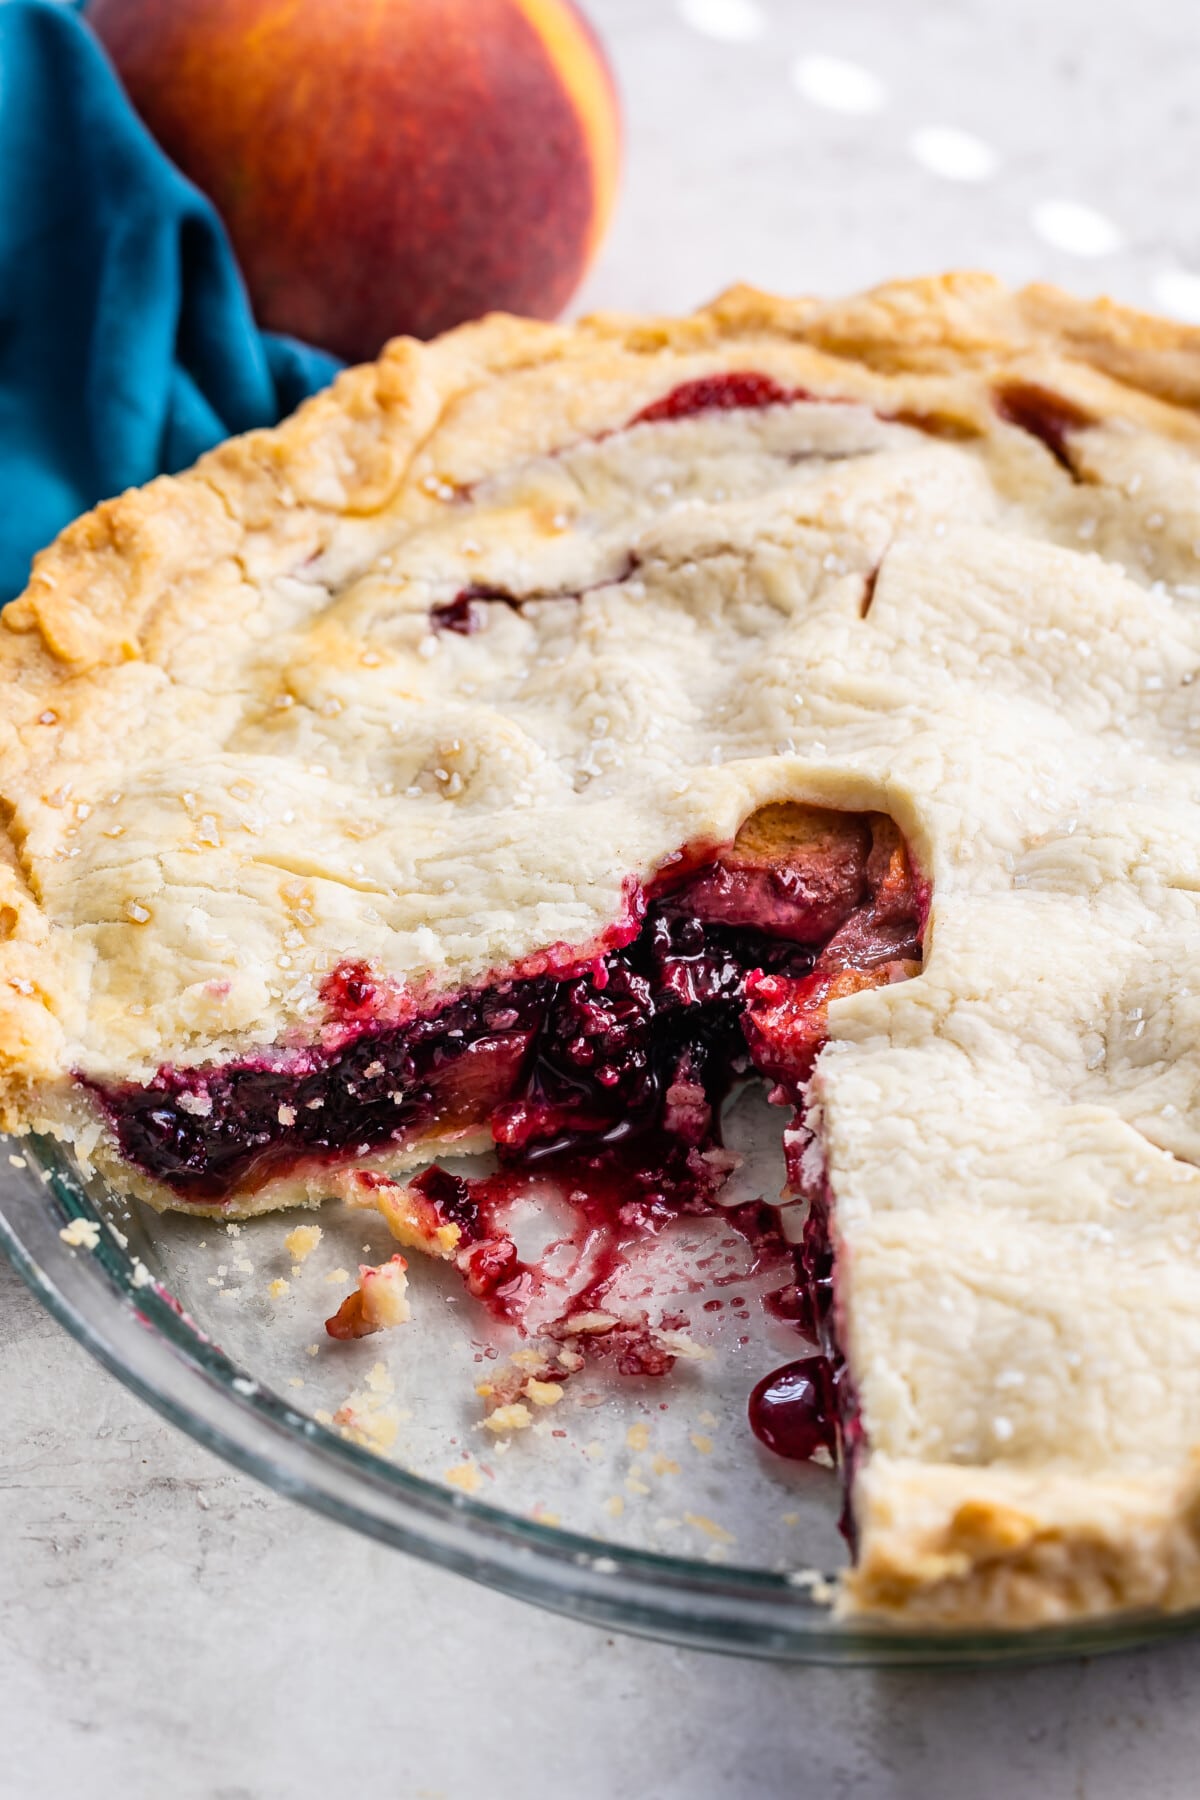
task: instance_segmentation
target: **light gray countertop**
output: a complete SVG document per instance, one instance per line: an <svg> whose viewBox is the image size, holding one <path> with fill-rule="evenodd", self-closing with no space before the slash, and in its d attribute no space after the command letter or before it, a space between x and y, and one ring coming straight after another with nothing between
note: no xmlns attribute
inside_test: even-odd
<svg viewBox="0 0 1200 1800"><path fill-rule="evenodd" d="M933 1674L778 1668L686 1653L558 1620L405 1559L286 1503L196 1448L100 1372L0 1267L0 1796L120 1800L299 1800L331 1792L381 1800L742 1800L803 1795L934 1800L1033 1794L1039 1800L1174 1800L1200 1792L1200 1640L1135 1655L1021 1671ZM862 0L835 8L773 0L590 0L590 12L612 47L626 94L629 160L617 229L581 301L590 306L685 308L739 277L787 290L839 291L898 273L974 265L1200 315L1200 210L1193 196L1200 143L1200 24L1182 0L1138 6L1070 0ZM928 164L982 170L992 152L994 176L954 181ZM972 132L976 144L937 135L935 128Z"/></svg>

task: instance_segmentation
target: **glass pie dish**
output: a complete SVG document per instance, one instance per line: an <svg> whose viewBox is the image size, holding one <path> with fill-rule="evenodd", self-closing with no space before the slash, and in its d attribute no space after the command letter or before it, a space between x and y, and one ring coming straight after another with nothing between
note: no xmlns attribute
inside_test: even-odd
<svg viewBox="0 0 1200 1800"><path fill-rule="evenodd" d="M322 1332L360 1255L381 1250L379 1221L331 1204L320 1212L321 1242L299 1263L285 1243L296 1218L263 1217L232 1228L194 1217L158 1217L85 1178L57 1143L28 1139L0 1201L0 1244L36 1297L102 1365L200 1443L278 1491L350 1527L484 1584L578 1619L696 1647L798 1661L876 1665L996 1663L1126 1648L1194 1629L1195 1615L1131 1617L1036 1631L911 1631L836 1616L832 1577L847 1555L836 1525L842 1497L835 1471L777 1459L757 1445L746 1423L746 1398L756 1380L794 1353L795 1335L760 1302L772 1276L718 1217L684 1222L670 1262L687 1289L700 1356L663 1379L600 1377L510 1441L488 1437L474 1389L505 1348L494 1326L437 1266L416 1270L413 1324L357 1343L335 1343ZM768 1189L779 1141L760 1094L737 1100L727 1125L746 1157L729 1202Z"/></svg>

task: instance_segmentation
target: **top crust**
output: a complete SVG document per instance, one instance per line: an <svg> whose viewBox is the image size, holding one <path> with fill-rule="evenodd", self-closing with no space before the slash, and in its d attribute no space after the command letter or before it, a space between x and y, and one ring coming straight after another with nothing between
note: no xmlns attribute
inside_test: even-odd
<svg viewBox="0 0 1200 1800"><path fill-rule="evenodd" d="M933 1620L1023 1622L1131 1606L1200 1604L1196 1477L1200 1447L1200 1023L1188 979L1200 949L1195 683L1200 667L1200 334L1103 303L961 275L888 286L847 302L784 301L740 288L683 321L599 316L571 330L494 317L426 345L399 340L278 428L227 443L190 471L98 507L44 552L0 632L0 1104L7 1127L87 1131L72 1074L123 1081L317 1029L322 974L351 953L409 990L458 986L562 943L586 947L622 916L624 884L692 841L728 842L755 809L796 801L895 817L934 891L921 977L836 1003L810 1094L834 1197L840 1320L870 1447L855 1487L861 1552L846 1604ZM819 402L620 428L684 381L750 369ZM430 630L430 611L471 586L516 595L475 638ZM1064 448L1054 417L1079 421Z"/></svg>
<svg viewBox="0 0 1200 1800"><path fill-rule="evenodd" d="M427 344L396 339L373 365L349 370L281 426L228 441L187 472L126 493L77 520L36 558L28 590L4 611L0 647L0 787L7 830L0 849L0 1119L17 1126L29 1110L28 1086L89 1060L85 1020L89 972L65 966L56 930L64 921L46 894L45 866L79 853L73 796L103 787L120 793L131 742L138 756L150 731L171 751L172 712L156 705L156 678L184 686L193 646L220 678L263 638L292 629L306 609L287 584L324 582L328 593L345 591L399 534L426 530L452 499L506 469L611 431L676 383L710 371L753 364L820 395L856 399L893 414L924 414L949 433L994 433L990 392L1006 379L1041 383L1101 416L1191 446L1200 436L1200 332L1104 302L1083 302L1044 285L1014 293L987 275L958 274L887 285L846 301L783 300L740 286L686 319L597 315L570 329L496 315ZM143 1071L188 1047L169 1028L128 1064ZM143 958L138 920L121 923L131 961ZM289 1024L286 1007L259 1025L268 1040ZM280 670L238 672L275 689ZM201 1037L219 1036L219 1020L204 1020Z"/></svg>

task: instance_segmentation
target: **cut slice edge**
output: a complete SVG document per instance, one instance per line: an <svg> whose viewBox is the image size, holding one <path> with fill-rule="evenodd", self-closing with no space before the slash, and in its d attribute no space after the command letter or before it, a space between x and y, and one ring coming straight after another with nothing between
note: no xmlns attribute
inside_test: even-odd
<svg viewBox="0 0 1200 1800"><path fill-rule="evenodd" d="M335 1198L380 1212L399 1248L454 1263L477 1299L502 1302L521 1265L500 1220L515 1187L542 1171L582 1184L601 1213L619 1210L625 1227L641 1207L648 1225L712 1207L735 1159L721 1145L720 1108L735 1081L758 1076L772 1083L770 1098L794 1116L785 1139L801 1138L808 1081L828 1035L830 1005L919 973L928 893L914 872L903 837L887 814L844 812L788 801L760 808L722 849L686 848L638 891L633 909L636 927L612 948L553 976L508 979L424 1015L379 1024L370 1011L384 989L369 971L348 963L330 985L333 1054L163 1072L155 1088L85 1086L108 1125L85 1153L113 1185L164 1209L228 1219ZM283 1142L317 1097L312 1085L333 1074L351 1088L375 1080L397 1100L395 1068L383 1060L385 1039L409 1058L433 1042L429 1065L460 1100L464 1085L455 1072L473 1045L513 1039L503 1067L507 1095L466 1084L476 1107L453 1105L393 1143L349 1133L350 1145L245 1167L251 1178L216 1193L204 1169L196 1191L123 1154L122 1121L149 1116L171 1151L221 1141L221 1131L276 1120ZM673 1324L608 1312L602 1278L541 1329L538 1365L491 1387L488 1418L518 1422L510 1409L546 1404L591 1353L613 1354L624 1373L659 1374L693 1349ZM367 1266L326 1327L337 1338L357 1337L404 1322L408 1315L404 1256ZM479 1006L480 1036L456 1057L437 1041L438 1022L457 1004ZM472 1180L444 1174L436 1158L476 1155L496 1151L501 1174ZM798 1161L789 1152L784 1201L804 1196ZM844 1448L854 1425L849 1413L835 1422ZM845 1474L854 1481L858 1457L844 1449Z"/></svg>

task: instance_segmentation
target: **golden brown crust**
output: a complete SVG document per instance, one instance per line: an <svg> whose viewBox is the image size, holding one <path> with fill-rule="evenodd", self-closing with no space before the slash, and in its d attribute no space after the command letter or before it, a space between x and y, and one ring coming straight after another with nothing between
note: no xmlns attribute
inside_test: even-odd
<svg viewBox="0 0 1200 1800"><path fill-rule="evenodd" d="M482 383L559 364L604 368L603 350L614 351L614 401L580 398L579 434L606 426L631 381L622 358L726 356L730 347L808 346L807 378L815 390L962 414L964 399L942 383L968 371L1041 378L1080 404L1200 444L1200 332L1103 301L1084 302L1044 285L1013 292L989 276L968 273L889 284L848 300L780 299L742 285L685 319L596 315L572 330L496 315L426 345L400 338L373 365L349 370L280 426L228 441L182 476L162 478L104 503L76 521L36 557L27 591L5 610L0 635L0 799L12 819L15 797L69 788L73 763L88 766L98 746L137 720L139 686L96 688L96 673L124 664L160 666L186 634L246 603L246 585L307 565L328 552L339 522L377 516L400 503L419 510L410 479L426 441ZM0 1121L14 1126L27 1110L26 1082L52 1079L74 997L64 981L28 875L20 833L10 829L0 861Z"/></svg>
<svg viewBox="0 0 1200 1800"><path fill-rule="evenodd" d="M157 601L171 584L226 554L235 558L255 532L277 524L280 511L297 514L286 548L307 555L323 547L331 519L380 511L397 495L418 446L459 395L486 377L585 353L599 339L636 354L699 353L730 341L804 343L831 356L883 374L951 375L968 365L1008 369L1038 359L1073 364L1085 388L1093 370L1127 391L1104 394L1112 410L1138 412L1141 395L1190 411L1184 420L1154 410L1147 421L1200 440L1200 421L1189 415L1200 403L1200 328L1170 322L1103 299L1085 302L1045 284L1014 292L986 274L952 274L886 285L846 301L786 300L740 285L685 319L598 314L571 331L499 315L458 329L430 345L402 338L388 344L377 363L348 371L278 427L231 439L181 477L166 477L106 502L68 527L35 561L28 589L3 614L12 632L38 631L49 660L42 674L47 686L97 662L135 656ZM16 673L6 652L2 673L9 682Z"/></svg>
<svg viewBox="0 0 1200 1800"><path fill-rule="evenodd" d="M72 750L87 760L91 727L120 730L109 692L102 698L107 717L94 721L90 675L108 665L161 659L195 614L200 597L218 615L249 570L255 579L309 562L326 551L339 520L378 514L396 501L425 439L472 389L492 376L593 359L602 344L636 356L705 354L738 343L811 345L814 387L877 395L879 375L903 392L966 369L1040 373L1066 395L1173 436L1200 443L1200 332L1104 301L1084 302L1046 285L1013 292L990 276L967 273L889 284L848 300L781 299L742 285L685 319L598 315L569 330L496 315L429 344L396 339L375 364L350 370L275 430L254 432L220 446L189 472L116 497L77 520L35 559L28 589L5 610L0 635L0 792L11 818L14 777L69 782ZM60 988L46 924L25 876L20 837L8 834L0 864L0 1068L7 1086L51 1074L70 997ZM0 1112L12 1124L19 1097Z"/></svg>
<svg viewBox="0 0 1200 1800"><path fill-rule="evenodd" d="M349 370L277 428L229 440L180 477L165 477L104 503L74 522L35 559L27 591L5 610L2 622L13 634L39 633L44 662L4 644L0 669L7 705L19 718L73 672L139 655L156 607L171 586L226 556L236 561L260 532L288 514L291 526L277 550L298 562L322 550L337 517L378 513L397 495L420 444L459 395L487 377L578 355L600 339L637 354L700 353L730 341L805 343L828 355L886 375L950 375L969 365L1005 370L1048 359L1075 366L1064 388L1092 389L1092 372L1111 378L1125 392L1102 391L1110 412L1143 414L1149 424L1200 440L1200 331L1103 300L1085 302L1043 284L1014 293L989 276L965 274L888 284L846 301L783 300L742 285L685 319L597 314L570 331L498 315L426 345L400 338L387 346L376 364ZM1165 402L1172 412L1138 406L1142 397Z"/></svg>
<svg viewBox="0 0 1200 1800"><path fill-rule="evenodd" d="M1195 1455L1177 1476L1156 1483L1097 1472L1086 1479L1045 1470L1023 1473L998 1468L982 1473L952 1468L889 1469L890 1491L842 1591L843 1610L860 1609L912 1624L1029 1627L1056 1625L1115 1612L1169 1612L1195 1608L1200 1585L1200 1470ZM877 1471L870 1472L866 1486L879 1482Z"/></svg>

